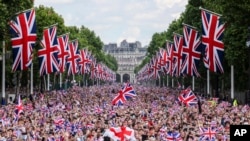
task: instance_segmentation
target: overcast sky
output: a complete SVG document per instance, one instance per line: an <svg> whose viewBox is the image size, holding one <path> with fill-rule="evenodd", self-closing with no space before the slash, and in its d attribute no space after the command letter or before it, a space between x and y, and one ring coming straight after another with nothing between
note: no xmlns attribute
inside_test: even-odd
<svg viewBox="0 0 250 141"><path fill-rule="evenodd" d="M180 16L180 13L184 11L188 0L35 0L35 6L43 5L49 7L53 7L56 13L61 14L64 19L66 26L79 26L83 25L96 33L101 39L105 44L112 43L119 43L125 39L130 42L139 41L142 43L142 46L148 45L151 40L152 35L157 32L161 32L167 29L169 25L172 21Z"/></svg>

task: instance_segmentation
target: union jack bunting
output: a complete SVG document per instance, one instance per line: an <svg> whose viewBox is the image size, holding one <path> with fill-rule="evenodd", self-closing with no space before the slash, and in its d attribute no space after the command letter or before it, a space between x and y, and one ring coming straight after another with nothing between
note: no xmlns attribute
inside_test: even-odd
<svg viewBox="0 0 250 141"><path fill-rule="evenodd" d="M222 64L224 56L224 43L222 42L223 34L225 27L225 26L220 20L220 16L216 15L204 10L201 11L202 21L202 45L205 50L204 64L206 68L213 72L224 73L223 65Z"/></svg>
<svg viewBox="0 0 250 141"><path fill-rule="evenodd" d="M121 105L125 103L125 101L126 101L130 98L136 96L136 95L135 91L131 85L132 84L127 83L126 82L120 91L119 91L116 97L114 97L113 101L112 99L112 104L115 105Z"/></svg>
<svg viewBox="0 0 250 141"><path fill-rule="evenodd" d="M184 75L185 74L192 76L200 76L200 75L197 69L198 67L201 55L201 49L200 42L201 44L200 38L198 34L198 31L190 27L191 26L184 25L183 29L184 39L183 45L182 60L182 64L181 71Z"/></svg>
<svg viewBox="0 0 250 141"><path fill-rule="evenodd" d="M51 26L53 27L47 28L43 31L43 38L41 42L41 46L44 48L38 50L39 63L40 69L40 76L42 76L46 74L51 74L49 73L57 72L59 71L58 52L58 45L56 33L57 31L57 27L55 26Z"/></svg>
<svg viewBox="0 0 250 141"><path fill-rule="evenodd" d="M75 41L71 41L69 44L69 57L67 58L67 62L68 76L74 74L78 73L79 69L78 68L78 62L80 58L78 52L78 40L73 40Z"/></svg>
<svg viewBox="0 0 250 141"><path fill-rule="evenodd" d="M65 34L58 37L58 39L59 49L58 47L59 51L58 56L59 64L60 72L63 73L65 71L67 58L69 55L68 46L69 38L69 34Z"/></svg>
<svg viewBox="0 0 250 141"><path fill-rule="evenodd" d="M87 54L87 50L80 50L79 53L80 51L80 56L79 54L80 59L78 63L79 64L80 74L84 74L87 73L87 68L89 63L90 65L91 61L88 57Z"/></svg>
<svg viewBox="0 0 250 141"><path fill-rule="evenodd" d="M31 66L32 60L32 54L33 50L36 40L37 37L36 32L35 10L34 9L30 9L30 10L25 11L20 14L17 15L14 19L10 21L10 30L12 38L11 39L13 57L13 61L12 70L14 72L18 70L26 70Z"/></svg>
<svg viewBox="0 0 250 141"><path fill-rule="evenodd" d="M188 106L196 105L198 103L198 99L197 98L193 92L190 88L186 88L188 89L182 91L178 98L179 101L185 105Z"/></svg>
<svg viewBox="0 0 250 141"><path fill-rule="evenodd" d="M200 138L198 139L201 141L216 141L216 135L218 131L217 128L213 127L208 127L206 128L200 128L201 134Z"/></svg>
<svg viewBox="0 0 250 141"><path fill-rule="evenodd" d="M173 75L177 77L181 75L181 69L182 61L182 57L183 41L183 36L176 34L174 34L174 42L173 57Z"/></svg>

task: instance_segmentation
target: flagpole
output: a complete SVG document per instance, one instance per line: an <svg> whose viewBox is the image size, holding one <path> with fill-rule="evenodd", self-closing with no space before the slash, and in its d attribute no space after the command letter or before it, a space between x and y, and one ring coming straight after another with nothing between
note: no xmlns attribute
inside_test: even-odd
<svg viewBox="0 0 250 141"><path fill-rule="evenodd" d="M2 44L3 44L2 51L2 100L1 104L3 105L7 104L5 102L6 99L5 98L5 41L3 41Z"/></svg>
<svg viewBox="0 0 250 141"><path fill-rule="evenodd" d="M165 87L165 80L163 75L163 87Z"/></svg>
<svg viewBox="0 0 250 141"><path fill-rule="evenodd" d="M193 92L195 88L195 78L196 77L192 76L192 88Z"/></svg>
<svg viewBox="0 0 250 141"><path fill-rule="evenodd" d="M30 78L31 76L30 81L31 81L30 84L30 94L33 95L33 62L31 65Z"/></svg>
<svg viewBox="0 0 250 141"><path fill-rule="evenodd" d="M172 88L174 88L174 78L172 76Z"/></svg>
<svg viewBox="0 0 250 141"><path fill-rule="evenodd" d="M169 75L167 75L167 87L169 87Z"/></svg>
<svg viewBox="0 0 250 141"><path fill-rule="evenodd" d="M59 76L59 86L61 90L62 87L62 73L60 73Z"/></svg>
<svg viewBox="0 0 250 141"><path fill-rule="evenodd" d="M216 15L221 16L222 16L222 15L211 11L203 8L201 7L198 8L201 10L203 10Z"/></svg>
<svg viewBox="0 0 250 141"><path fill-rule="evenodd" d="M47 74L47 89L49 92L50 88L50 74Z"/></svg>
<svg viewBox="0 0 250 141"><path fill-rule="evenodd" d="M207 95L211 94L210 93L210 72L208 68L207 70Z"/></svg>
<svg viewBox="0 0 250 141"><path fill-rule="evenodd" d="M234 65L231 65L231 99L234 99Z"/></svg>

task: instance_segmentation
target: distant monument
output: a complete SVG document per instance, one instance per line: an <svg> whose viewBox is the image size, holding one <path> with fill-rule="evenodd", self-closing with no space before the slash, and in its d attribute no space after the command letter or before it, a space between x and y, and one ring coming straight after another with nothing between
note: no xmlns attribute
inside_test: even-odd
<svg viewBox="0 0 250 141"><path fill-rule="evenodd" d="M115 57L118 63L118 69L116 79L117 77L117 82L125 82L129 81L132 83L136 83L135 75L134 71L135 67L139 65L142 61L146 55L147 49L147 47L142 47L140 42L138 41L130 43L125 40L124 40L120 43L120 47L117 46L117 43L110 43L106 45L104 45L104 49L103 47L104 52L111 55Z"/></svg>

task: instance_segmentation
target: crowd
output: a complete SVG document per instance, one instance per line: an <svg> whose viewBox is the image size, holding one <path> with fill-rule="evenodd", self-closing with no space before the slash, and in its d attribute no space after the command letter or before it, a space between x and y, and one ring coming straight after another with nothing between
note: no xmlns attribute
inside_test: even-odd
<svg viewBox="0 0 250 141"><path fill-rule="evenodd" d="M112 127L128 127L134 131L134 140L139 141L143 141L147 140L152 141L166 141L170 140L187 141L192 140L196 141L201 140L212 140L223 141L230 140L229 137L230 124L250 124L250 114L248 105L233 105L226 101L218 101L211 99L207 99L198 96L201 104L188 107L178 102L177 98L180 91L176 89L172 89L164 87L147 87L140 85L133 86L137 96L126 101L123 105L117 106L111 104L112 99L116 96L121 87L120 83L110 85L85 87L74 87L67 90L62 90L39 93L35 93L32 98L22 99L23 109L19 116L16 115L15 110L17 104L8 104L0 108L0 141L20 141L22 140L31 141L107 141L113 139L102 135ZM209 128L209 134L207 131ZM211 138L207 138L209 135Z"/></svg>

